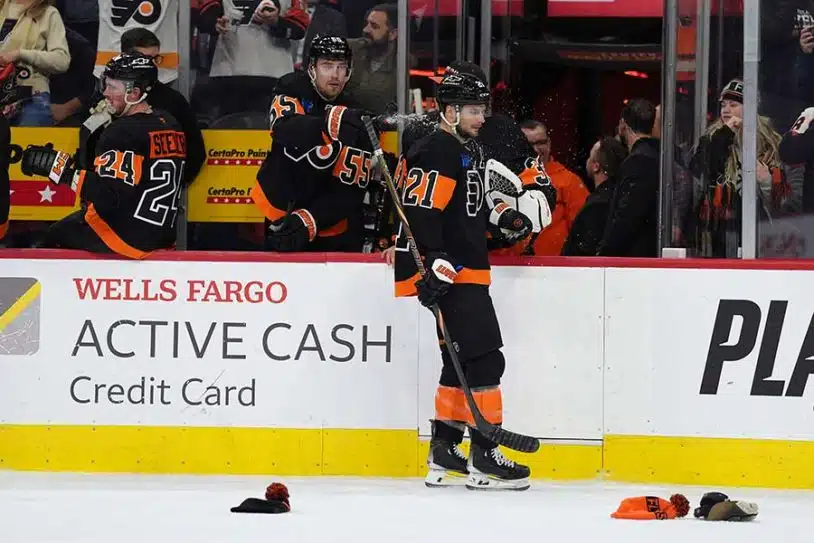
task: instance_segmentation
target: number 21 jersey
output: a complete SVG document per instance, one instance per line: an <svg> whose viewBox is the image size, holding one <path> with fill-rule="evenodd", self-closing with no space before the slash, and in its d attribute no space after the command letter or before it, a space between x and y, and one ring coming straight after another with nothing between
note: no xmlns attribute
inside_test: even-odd
<svg viewBox="0 0 814 543"><path fill-rule="evenodd" d="M102 132L96 147L93 170L81 170L74 188L84 204L86 222L112 251L130 258L144 258L150 251L171 246L175 239L175 224L186 153L186 143L184 134L176 120L166 113L155 111L151 113L142 113L118 118Z"/></svg>
<svg viewBox="0 0 814 543"><path fill-rule="evenodd" d="M451 258L454 265L461 267L455 283L489 285L491 281L487 244L488 213L484 207L484 187L481 172L483 158L479 144L472 140L465 146L454 136L442 130L438 130L416 142L408 152L400 158L395 175L407 219L422 255L432 252L444 252ZM416 293L414 282L420 279L403 230L400 226L395 249L395 296L410 296Z"/></svg>

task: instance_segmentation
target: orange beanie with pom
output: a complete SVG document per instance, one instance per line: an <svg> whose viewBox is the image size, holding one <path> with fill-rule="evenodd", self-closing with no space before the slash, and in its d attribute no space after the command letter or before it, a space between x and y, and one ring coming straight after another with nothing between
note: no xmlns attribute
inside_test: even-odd
<svg viewBox="0 0 814 543"><path fill-rule="evenodd" d="M632 497L624 499L617 510L611 514L611 518L622 519L645 520L659 520L679 518L686 516L689 511L689 501L683 494L675 494L670 497L669 501L661 498L652 496Z"/></svg>

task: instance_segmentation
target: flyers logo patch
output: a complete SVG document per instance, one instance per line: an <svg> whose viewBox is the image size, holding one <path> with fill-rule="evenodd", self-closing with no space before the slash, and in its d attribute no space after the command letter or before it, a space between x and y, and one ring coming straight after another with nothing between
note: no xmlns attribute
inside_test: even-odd
<svg viewBox="0 0 814 543"><path fill-rule="evenodd" d="M117 27L123 27L128 23L130 19L142 25L150 25L155 23L160 19L162 12L162 8L160 0L112 0L111 17L112 24Z"/></svg>
<svg viewBox="0 0 814 543"><path fill-rule="evenodd" d="M467 203L466 207L468 217L476 217L480 211L482 207L484 199L483 182L478 170L469 170L467 173Z"/></svg>

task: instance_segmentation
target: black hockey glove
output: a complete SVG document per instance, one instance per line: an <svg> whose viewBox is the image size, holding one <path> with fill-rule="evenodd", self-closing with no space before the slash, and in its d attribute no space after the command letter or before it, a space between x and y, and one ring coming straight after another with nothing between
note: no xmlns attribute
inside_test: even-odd
<svg viewBox="0 0 814 543"><path fill-rule="evenodd" d="M508 241L513 242L522 238L531 233L533 226L528 217L500 201L492 211L489 218L489 222L499 228Z"/></svg>
<svg viewBox="0 0 814 543"><path fill-rule="evenodd" d="M447 292L454 282L458 273L462 268L453 264L449 256L445 253L435 252L437 253L428 253L425 259L426 275L416 282L417 293L420 303L426 307L430 308L437 303L440 298Z"/></svg>
<svg viewBox="0 0 814 543"><path fill-rule="evenodd" d="M50 143L44 146L39 146L29 145L23 152L21 164L21 170L23 174L28 176L37 175L46 177L52 182L58 184L72 184L74 171L72 156L63 152L54 150L53 145Z"/></svg>
<svg viewBox="0 0 814 543"><path fill-rule="evenodd" d="M304 209L300 209L293 212L276 223L270 225L265 241L266 250L278 252L292 252L303 251L316 236L317 230L316 223L311 213Z"/></svg>

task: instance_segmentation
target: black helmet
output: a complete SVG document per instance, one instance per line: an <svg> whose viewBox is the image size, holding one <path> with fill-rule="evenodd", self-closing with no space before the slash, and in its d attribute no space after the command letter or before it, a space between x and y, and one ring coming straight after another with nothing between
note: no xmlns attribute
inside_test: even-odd
<svg viewBox="0 0 814 543"><path fill-rule="evenodd" d="M486 75L482 68L478 65L468 61L452 61L446 68L446 69L443 75L430 77L435 83L440 84L446 75L461 74L467 74L475 76L484 83L488 83Z"/></svg>
<svg viewBox="0 0 814 543"><path fill-rule="evenodd" d="M130 54L122 54L111 59L105 66L102 76L102 82L106 79L120 80L131 84L135 87L140 89L144 93L148 92L158 80L158 69L153 58L148 56L137 53Z"/></svg>
<svg viewBox="0 0 814 543"><path fill-rule="evenodd" d="M488 86L476 76L465 73L451 73L445 76L438 88L436 100L440 105L465 105L469 104L478 105L488 105L491 97Z"/></svg>
<svg viewBox="0 0 814 543"><path fill-rule="evenodd" d="M347 41L343 38L339 36L327 35L318 35L312 40L309 51L310 64L314 66L318 59L322 58L332 60L342 60L348 62L348 71L350 72L352 68L352 51Z"/></svg>

